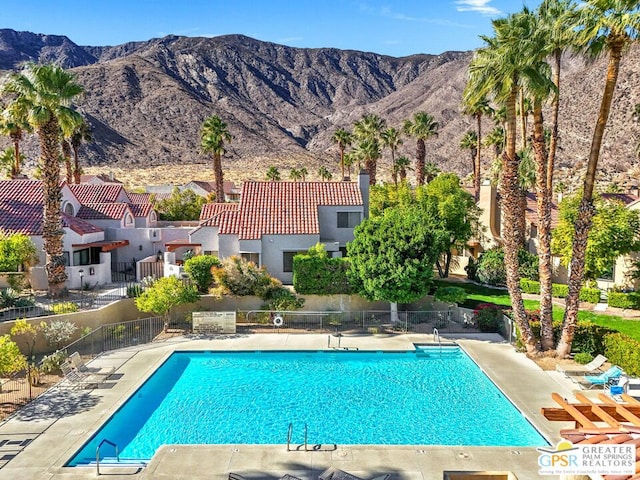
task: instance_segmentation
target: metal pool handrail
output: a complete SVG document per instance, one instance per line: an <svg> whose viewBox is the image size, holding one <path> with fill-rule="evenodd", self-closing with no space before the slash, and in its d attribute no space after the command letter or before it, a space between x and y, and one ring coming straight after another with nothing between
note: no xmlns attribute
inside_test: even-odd
<svg viewBox="0 0 640 480"><path fill-rule="evenodd" d="M293 429L293 425L291 422L288 427L287 442L287 451L290 451L290 445L292 434Z"/></svg>
<svg viewBox="0 0 640 480"><path fill-rule="evenodd" d="M118 447L116 444L105 438L100 443L96 449L96 473L99 477L100 473L99 469L100 463L100 456L99 456L102 445L106 443L114 447L115 449L116 457L116 461L119 462L119 452Z"/></svg>

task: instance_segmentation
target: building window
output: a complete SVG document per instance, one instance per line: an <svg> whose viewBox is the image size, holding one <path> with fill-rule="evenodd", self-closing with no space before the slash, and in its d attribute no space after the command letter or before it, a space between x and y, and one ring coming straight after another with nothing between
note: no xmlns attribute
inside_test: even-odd
<svg viewBox="0 0 640 480"><path fill-rule="evenodd" d="M337 212L337 228L353 228L360 223L361 216L361 212Z"/></svg>
<svg viewBox="0 0 640 480"><path fill-rule="evenodd" d="M530 238L534 239L537 238L537 226L533 224L531 224L530 229Z"/></svg>
<svg viewBox="0 0 640 480"><path fill-rule="evenodd" d="M73 262L74 266L82 265L99 264L100 262L100 253L101 249L98 247L92 247L73 252Z"/></svg>
<svg viewBox="0 0 640 480"><path fill-rule="evenodd" d="M125 217L125 226L129 226L133 224L134 223L133 218L130 214L126 214Z"/></svg>
<svg viewBox="0 0 640 480"><path fill-rule="evenodd" d="M70 266L70 258L69 251L63 251L62 257L65 266Z"/></svg>
<svg viewBox="0 0 640 480"><path fill-rule="evenodd" d="M346 246L344 247L339 247L339 250L342 254L342 258L347 257L347 250Z"/></svg>
<svg viewBox="0 0 640 480"><path fill-rule="evenodd" d="M68 215L70 216L74 216L74 208L72 204L68 202L64 205L63 212Z"/></svg>
<svg viewBox="0 0 640 480"><path fill-rule="evenodd" d="M607 270L601 273L601 274L598 278L602 280L610 281L614 281L615 268L615 264L611 264Z"/></svg>
<svg viewBox="0 0 640 480"><path fill-rule="evenodd" d="M283 252L283 272L288 273L293 272L293 259L295 255L302 254L306 254L308 251L291 251L287 252Z"/></svg>
<svg viewBox="0 0 640 480"><path fill-rule="evenodd" d="M259 266L259 253L241 253L241 258L249 262L252 262Z"/></svg>

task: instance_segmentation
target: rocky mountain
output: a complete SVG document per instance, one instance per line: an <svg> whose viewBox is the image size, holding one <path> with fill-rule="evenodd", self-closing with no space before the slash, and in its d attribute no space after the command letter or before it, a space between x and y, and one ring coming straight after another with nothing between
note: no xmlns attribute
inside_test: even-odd
<svg viewBox="0 0 640 480"><path fill-rule="evenodd" d="M234 35L211 38L167 37L109 47L79 46L64 36L44 35L0 29L0 70L16 70L22 61L56 62L72 70L87 92L77 105L93 126L95 141L86 147L84 158L89 164L121 167L203 163L209 160L199 152L199 129L205 118L215 113L226 121L234 137L225 160L225 167L245 178L262 176L270 164L286 168L305 164L312 173L321 162L337 173L337 151L330 138L337 127L348 127L365 113L377 113L397 128L418 109L430 112L440 124L440 136L428 142L428 157L445 169L465 175L471 170L468 152L459 150L460 139L473 123L459 112L471 52L447 52L440 55L420 55L398 58L357 51L293 48ZM607 64L602 60L588 64L577 58L569 58L565 63L562 108L560 168L576 170L586 158ZM625 57L603 152L603 171L625 171L632 166L638 128L631 120L633 105L639 101L640 50L634 49ZM399 154L413 156L414 142L407 138ZM25 149L32 159L38 155L34 139ZM493 127L487 119L484 131Z"/></svg>

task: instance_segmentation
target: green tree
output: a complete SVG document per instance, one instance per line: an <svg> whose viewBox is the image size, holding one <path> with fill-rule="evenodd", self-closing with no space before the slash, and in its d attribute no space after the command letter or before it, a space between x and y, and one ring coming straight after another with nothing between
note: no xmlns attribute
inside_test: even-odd
<svg viewBox="0 0 640 480"><path fill-rule="evenodd" d="M465 248L466 242L479 233L479 221L480 211L475 202L475 198L462 188L459 178L453 172L440 175L426 185L426 195L427 211L430 215L429 223L440 232L438 236L443 239L439 253L445 262L437 261L436 266L441 277L448 277L452 256L454 250L461 251Z"/></svg>
<svg viewBox="0 0 640 480"><path fill-rule="evenodd" d="M364 160L365 169L369 175L369 181L370 185L376 185L377 160L381 157L380 145L377 138L366 138L359 141L354 150L354 153L358 159Z"/></svg>
<svg viewBox="0 0 640 480"><path fill-rule="evenodd" d="M433 277L433 269L438 252L434 235L429 227L423 222L422 214L419 208L389 208L380 216L367 218L354 229L354 240L346 245L350 262L348 273L350 283L356 287L362 296L368 299L387 301L391 303L392 321L397 322L397 302L408 303L421 297L427 293Z"/></svg>
<svg viewBox="0 0 640 480"><path fill-rule="evenodd" d="M318 174L323 181L330 181L332 177L331 173L325 166L321 166L319 169Z"/></svg>
<svg viewBox="0 0 640 480"><path fill-rule="evenodd" d="M299 181L302 179L302 175L298 169L296 168L291 168L290 170L289 177L294 181Z"/></svg>
<svg viewBox="0 0 640 480"><path fill-rule="evenodd" d="M280 181L281 179L280 173L276 166L270 166L267 171L266 175L266 179L270 181Z"/></svg>
<svg viewBox="0 0 640 480"><path fill-rule="evenodd" d="M9 136L13 144L13 148L14 160L10 170L10 177L16 177L20 175L22 166L26 157L20 152L20 143L23 139L24 133L31 133L32 129L24 116L24 112L17 110L15 104L4 110L0 116L0 134Z"/></svg>
<svg viewBox="0 0 640 480"><path fill-rule="evenodd" d="M224 188L224 181L221 157L226 153L225 144L230 143L233 137L228 130L227 124L218 116L212 115L204 121L201 131L201 148L204 153L209 153L213 155L213 164L214 176L216 187L216 202L225 203Z"/></svg>
<svg viewBox="0 0 640 480"><path fill-rule="evenodd" d="M214 279L213 272L213 267L220 267L221 263L219 259L212 255L197 255L185 261L184 268L187 273L197 286L199 292L206 293L213 284Z"/></svg>
<svg viewBox="0 0 640 480"><path fill-rule="evenodd" d="M15 165L16 159L14 147L13 146L5 149L0 155L0 167L6 171L6 177L11 178L16 175L15 173ZM20 166L26 158L24 154L20 154Z"/></svg>
<svg viewBox="0 0 640 480"><path fill-rule="evenodd" d="M181 190L177 187L175 187L170 197L159 201L154 205L158 212L161 220L173 221L190 220L198 220L202 207L208 200L198 195L190 189Z"/></svg>
<svg viewBox="0 0 640 480"><path fill-rule="evenodd" d="M142 312L152 312L165 318L165 326L168 325L171 309L180 305L197 302L200 298L195 286L187 285L182 281L175 277L171 276L161 278L154 282L152 286L146 289L140 296L135 299L136 306Z"/></svg>
<svg viewBox="0 0 640 480"><path fill-rule="evenodd" d="M60 152L60 135L69 136L81 117L71 106L74 99L83 92L83 88L75 82L73 76L58 66L27 64L20 73L11 74L3 85L2 92L14 95L10 108L14 109L18 118L24 118L37 134L40 141L40 163L44 193L43 238L47 260L45 267L47 274L50 296L57 297L65 293L66 273L62 239L64 232L61 221L61 193L59 160Z"/></svg>
<svg viewBox="0 0 640 480"><path fill-rule="evenodd" d="M345 150L347 146L351 145L352 141L352 135L347 131L343 129L339 129L334 132L332 137L332 141L337 145L340 152L340 165L341 169L342 179L343 181L345 178L345 164L344 160Z"/></svg>
<svg viewBox="0 0 640 480"><path fill-rule="evenodd" d="M637 238L640 233L640 212L626 208L621 202L604 200L596 196L595 203L596 212L593 217L585 254L585 278L594 280L611 269L618 257L640 249L640 243ZM571 262L572 249L574 230L574 224L578 216L580 200L578 194L564 199L560 204L559 215L559 225L553 230L552 252L559 257L563 266L569 266Z"/></svg>
<svg viewBox="0 0 640 480"><path fill-rule="evenodd" d="M6 334L1 336L0 337L0 376L8 376L21 370L26 367L26 358L21 352L17 344L11 339L10 335Z"/></svg>
<svg viewBox="0 0 640 480"><path fill-rule="evenodd" d="M87 121L84 119L80 124L76 126L69 140L73 153L74 160L73 175L74 183L78 185L81 181L81 176L82 170L79 165L79 152L80 146L84 143L92 142L93 138L91 133L91 129Z"/></svg>
<svg viewBox="0 0 640 480"><path fill-rule="evenodd" d="M469 148L475 155L473 162L474 186L474 195L477 202L479 198L481 173L481 158L482 136L482 117L485 115L490 115L494 112L486 98L475 98L471 101L467 92L463 92L464 113L473 117L476 121L476 129L475 136L476 146L473 150L469 145L461 148Z"/></svg>
<svg viewBox="0 0 640 480"><path fill-rule="evenodd" d="M475 190L475 186L476 182L475 179L477 176L479 181L479 175L476 170L476 162L478 143L478 139L476 131L468 130L462 138L460 142L460 148L464 150L469 150L471 157L471 162L474 179L474 192ZM480 183L478 182L477 192L475 192L476 202L479 197L479 191Z"/></svg>
<svg viewBox="0 0 640 480"><path fill-rule="evenodd" d="M607 50L609 59L604 90L595 127L593 133L587 168L582 189L582 198L576 220L573 241L573 249L569 271L569 292L567 296L561 338L557 346L556 352L559 357L565 357L570 353L576 325L579 305L579 296L584 274L587 245L594 212L593 196L601 147L619 73L623 52L630 44L636 42L640 33L640 6L636 0L586 0L579 9L577 42L589 55L596 56Z"/></svg>
<svg viewBox="0 0 640 480"><path fill-rule="evenodd" d="M10 234L0 229L0 272L14 272L19 271L23 265L31 265L35 263L37 259L36 248L34 244L28 236L18 233Z"/></svg>
<svg viewBox="0 0 640 480"><path fill-rule="evenodd" d="M304 182L306 181L306 177L308 174L306 167L302 166L304 167L299 168L298 170L302 178L303 183Z"/></svg>
<svg viewBox="0 0 640 480"><path fill-rule="evenodd" d="M401 156L396 159L393 167L394 173L397 172L397 178L394 174L394 182L399 177L400 182L406 182L407 170L411 170L411 163L409 159L405 156Z"/></svg>
<svg viewBox="0 0 640 480"><path fill-rule="evenodd" d="M421 111L415 113L412 120L405 120L403 127L404 133L410 137L415 138L417 142L416 153L416 165L415 169L417 186L425 184L425 172L426 150L425 141L429 138L438 135L439 124L435 120L428 112Z"/></svg>
<svg viewBox="0 0 640 480"><path fill-rule="evenodd" d="M401 137L401 131L395 128L391 127L381 132L382 145L390 150L391 155L392 175L393 184L397 185L397 176L396 161L395 157L398 147L402 145L403 141Z"/></svg>

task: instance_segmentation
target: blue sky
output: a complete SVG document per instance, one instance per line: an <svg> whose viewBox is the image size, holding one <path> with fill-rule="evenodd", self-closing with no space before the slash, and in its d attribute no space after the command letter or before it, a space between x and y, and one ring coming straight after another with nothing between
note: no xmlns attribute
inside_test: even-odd
<svg viewBox="0 0 640 480"><path fill-rule="evenodd" d="M478 35L491 33L491 19L518 11L525 4L531 8L537 7L541 0L437 0L162 0L2 0L0 27L41 33L65 35L79 45L103 46L150 39L170 34L190 36L213 36L236 33L295 47L329 47L367 51L396 56L424 53L438 54L450 50L469 50L481 46Z"/></svg>

